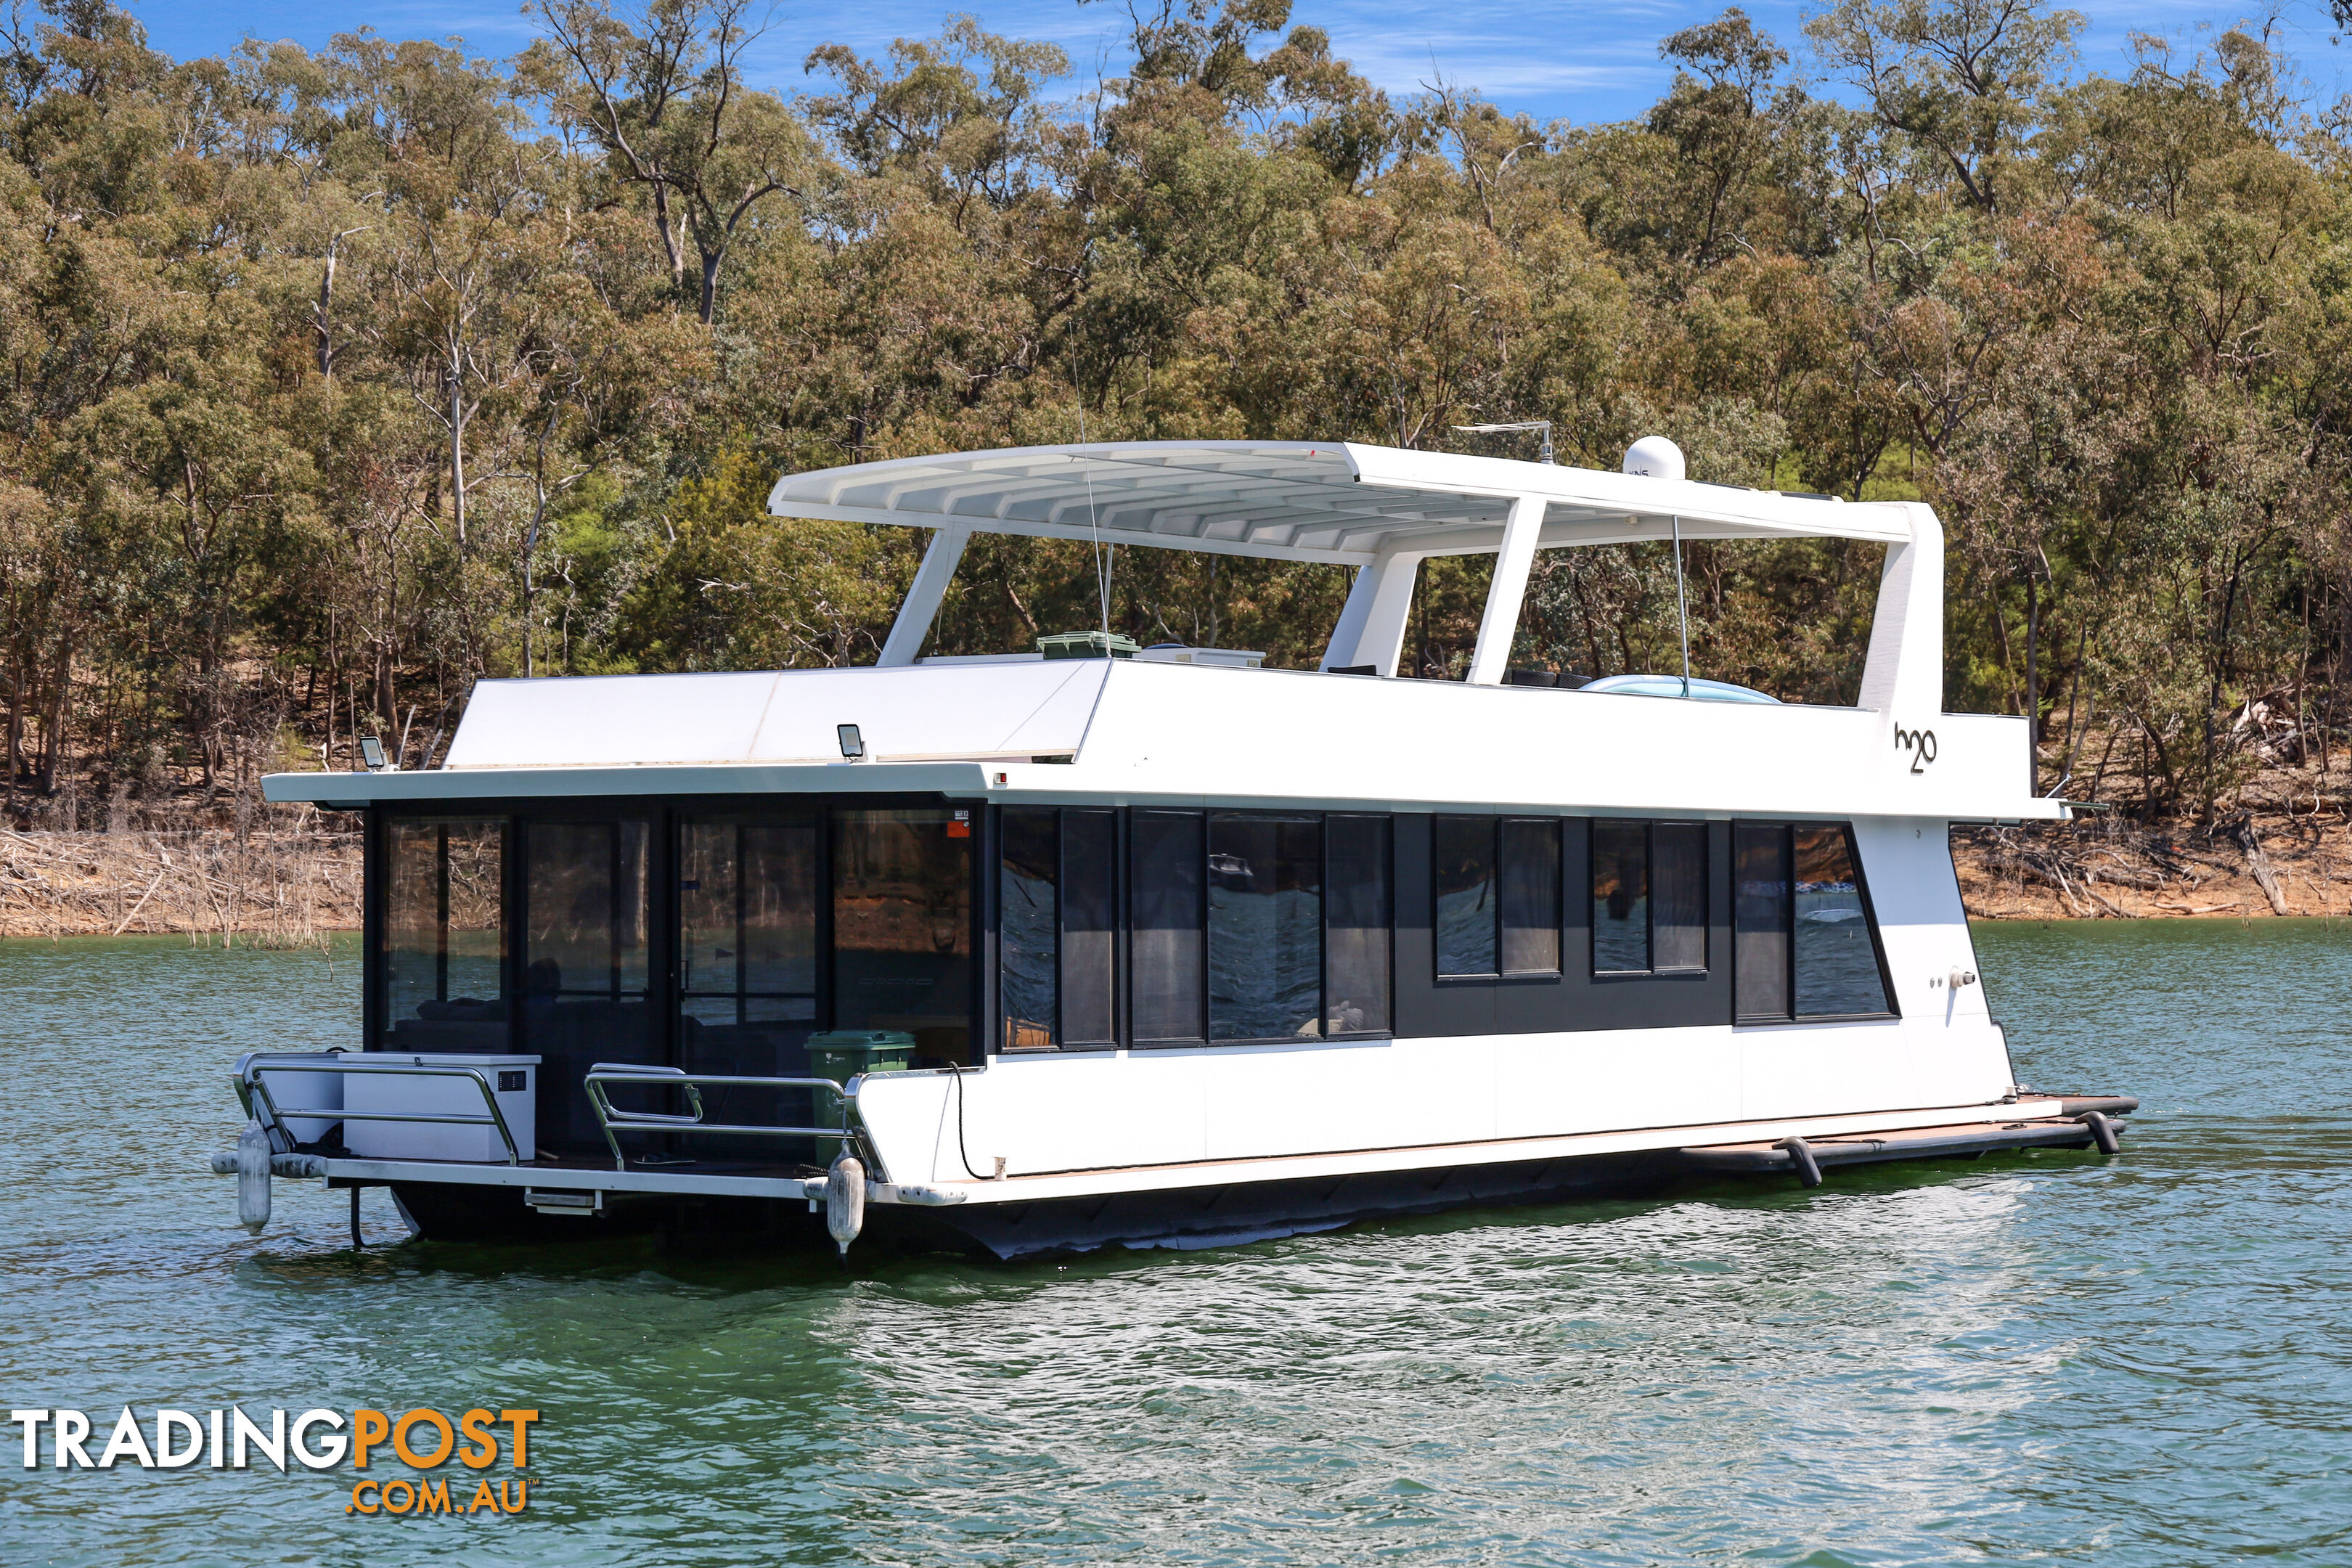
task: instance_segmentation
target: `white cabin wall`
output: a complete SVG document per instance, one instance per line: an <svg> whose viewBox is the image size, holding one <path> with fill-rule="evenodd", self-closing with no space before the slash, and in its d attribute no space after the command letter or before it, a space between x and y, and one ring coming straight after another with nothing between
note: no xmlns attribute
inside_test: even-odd
<svg viewBox="0 0 2352 1568"><path fill-rule="evenodd" d="M1937 1094L1932 1086L1939 1073L1923 1073L1901 1023L1891 1019L1839 1023L1746 1026L1733 1031L1739 1053L1742 1086L1741 1118L1749 1120L1851 1113L1915 1105L1954 1104L1982 1100L1983 1096Z"/></svg>
<svg viewBox="0 0 2352 1568"><path fill-rule="evenodd" d="M1196 1050L994 1057L986 1071L963 1077L962 1140L973 1169L985 1177L996 1155L1007 1156L1014 1172L1042 1168L1031 1163L1046 1150L1068 1170L1193 1162L1206 1157L1205 1109L1210 1053ZM860 1095L860 1111L876 1132L896 1180L968 1181L956 1141L955 1082L948 1078L872 1079ZM912 1152L915 1170L902 1173L896 1163Z"/></svg>
<svg viewBox="0 0 2352 1568"><path fill-rule="evenodd" d="M1950 850L1948 821L1938 817L1859 819L1854 824L1856 843L1907 1041L1922 1092L1948 1092L1988 1100L2000 1098L2015 1080L2004 1037L1992 1020L1982 980L1955 988L1950 983L1953 973L1976 973L1976 962Z"/></svg>
<svg viewBox="0 0 2352 1568"><path fill-rule="evenodd" d="M1740 1121L1954 1108L1959 1120L2004 1093L2009 1080L1998 1031L1982 1020L1922 1031L1903 1021L1875 1021L1737 1029L1729 1026L1223 1047L994 1059L986 1072L963 1076L963 1151L983 1178L1003 1156L1009 1175L1455 1144L1474 1162L1476 1145L1496 1140L1659 1129L1658 1147L1676 1146L1672 1130ZM956 1080L943 1075L869 1078L860 1090L860 1109L893 1181L968 1182L956 1141Z"/></svg>
<svg viewBox="0 0 2352 1568"><path fill-rule="evenodd" d="M1882 716L1855 709L1700 701L1574 690L1108 661L1110 668L1075 766L1011 769L1001 801L1047 789L1062 802L1108 795L1124 801L1432 805L1439 809L1534 809L1645 816L1657 813L1826 817L1933 814L1948 817L2057 816L2056 803L2035 803L2024 795L2024 720L1981 714L1937 717L1937 760L1913 772L1914 755L1895 747Z"/></svg>
<svg viewBox="0 0 2352 1568"><path fill-rule="evenodd" d="M1494 1037L1488 1043L1495 1064L1496 1137L1546 1136L1570 1122L1576 1131L1605 1131L1738 1120L1743 1114L1745 1060L1739 1039L1728 1026Z"/></svg>

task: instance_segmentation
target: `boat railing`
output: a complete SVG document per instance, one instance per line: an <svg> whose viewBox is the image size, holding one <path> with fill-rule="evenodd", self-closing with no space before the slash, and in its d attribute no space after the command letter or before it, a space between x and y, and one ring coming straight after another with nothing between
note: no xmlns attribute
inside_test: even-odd
<svg viewBox="0 0 2352 1568"><path fill-rule="evenodd" d="M619 1171L627 1170L618 1134L624 1131L837 1140L845 1144L857 1138L852 1117L855 1098L839 1083L830 1079L691 1074L671 1068L598 1063L584 1076L583 1083ZM827 1127L708 1122L698 1087L740 1087L776 1089L802 1089L829 1092L839 1113L839 1125ZM606 1087L616 1083L683 1089L689 1110L684 1113L625 1110L612 1105Z"/></svg>
<svg viewBox="0 0 2352 1568"><path fill-rule="evenodd" d="M310 1054L267 1055L256 1053L241 1064L236 1082L248 1114L262 1114L267 1124L292 1138L287 1120L397 1122L491 1127L504 1144L508 1164L520 1164L519 1147L485 1071L476 1068L369 1062L344 1056L330 1062ZM267 1081L271 1074L331 1075L342 1079L356 1075L469 1080L479 1091L486 1110L481 1115L465 1111L392 1111L298 1106L280 1110Z"/></svg>

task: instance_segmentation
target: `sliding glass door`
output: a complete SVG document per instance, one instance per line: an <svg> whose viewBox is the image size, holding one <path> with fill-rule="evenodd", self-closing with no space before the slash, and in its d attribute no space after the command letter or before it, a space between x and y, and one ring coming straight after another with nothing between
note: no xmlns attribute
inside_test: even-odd
<svg viewBox="0 0 2352 1568"><path fill-rule="evenodd" d="M523 940L521 958L521 1049L541 1056L541 1081L555 1089L540 1096L540 1139L559 1150L600 1149L604 1142L581 1081L597 1061L658 1065L665 1061L664 1032L651 1001L652 972L649 860L654 828L645 817L527 823L523 829Z"/></svg>

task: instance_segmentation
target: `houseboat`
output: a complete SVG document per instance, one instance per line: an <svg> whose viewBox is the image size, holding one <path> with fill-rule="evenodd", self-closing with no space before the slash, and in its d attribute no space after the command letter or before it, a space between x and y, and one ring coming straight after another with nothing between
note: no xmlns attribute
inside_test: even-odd
<svg viewBox="0 0 2352 1568"><path fill-rule="evenodd" d="M734 1243L944 1247L1005 1257L1118 1245L1192 1247L1456 1206L1559 1200L1717 1172L1817 1184L1853 1163L2116 1146L2131 1100L2021 1086L1979 977L1948 842L1952 823L2062 818L2067 805L2032 792L2024 720L1942 710L1943 537L1931 509L1700 484L1653 437L1618 472L1341 443L1108 443L926 457L788 475L772 490L773 515L929 529L929 545L876 665L848 668L480 681L440 767L273 775L267 798L364 814L364 1028L352 1051L247 1054L233 1074L249 1123L215 1169L238 1177L239 1217L259 1229L274 1177L325 1180L356 1194L383 1185L421 1236L498 1239L643 1227ZM1585 683L1510 668L1510 651L1538 551L1639 542L1689 540L1862 540L1885 552L1857 703L1793 704L1678 670ZM980 531L1327 563L1354 574L1318 669L1277 669L1237 650L1128 645L1107 627L994 656L925 657L925 643L969 538ZM1465 679L1406 679L1400 664L1421 563L1475 552L1496 561Z"/></svg>

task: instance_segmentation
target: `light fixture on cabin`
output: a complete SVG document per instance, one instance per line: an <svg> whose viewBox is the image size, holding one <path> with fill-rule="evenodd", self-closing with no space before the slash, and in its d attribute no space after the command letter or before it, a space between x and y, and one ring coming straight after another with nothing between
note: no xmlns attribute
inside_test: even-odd
<svg viewBox="0 0 2352 1568"><path fill-rule="evenodd" d="M359 742L364 767L368 771L386 771L388 767L387 759L380 740L373 736L362 736Z"/></svg>
<svg viewBox="0 0 2352 1568"><path fill-rule="evenodd" d="M1457 426L1452 428L1462 433L1491 434L1538 431L1542 434L1538 460L1546 464L1554 464L1555 453L1551 434L1552 426L1549 420L1492 423Z"/></svg>
<svg viewBox="0 0 2352 1568"><path fill-rule="evenodd" d="M842 756L846 760L854 762L865 760L866 753L859 727L856 723L843 723L836 726L838 742Z"/></svg>

